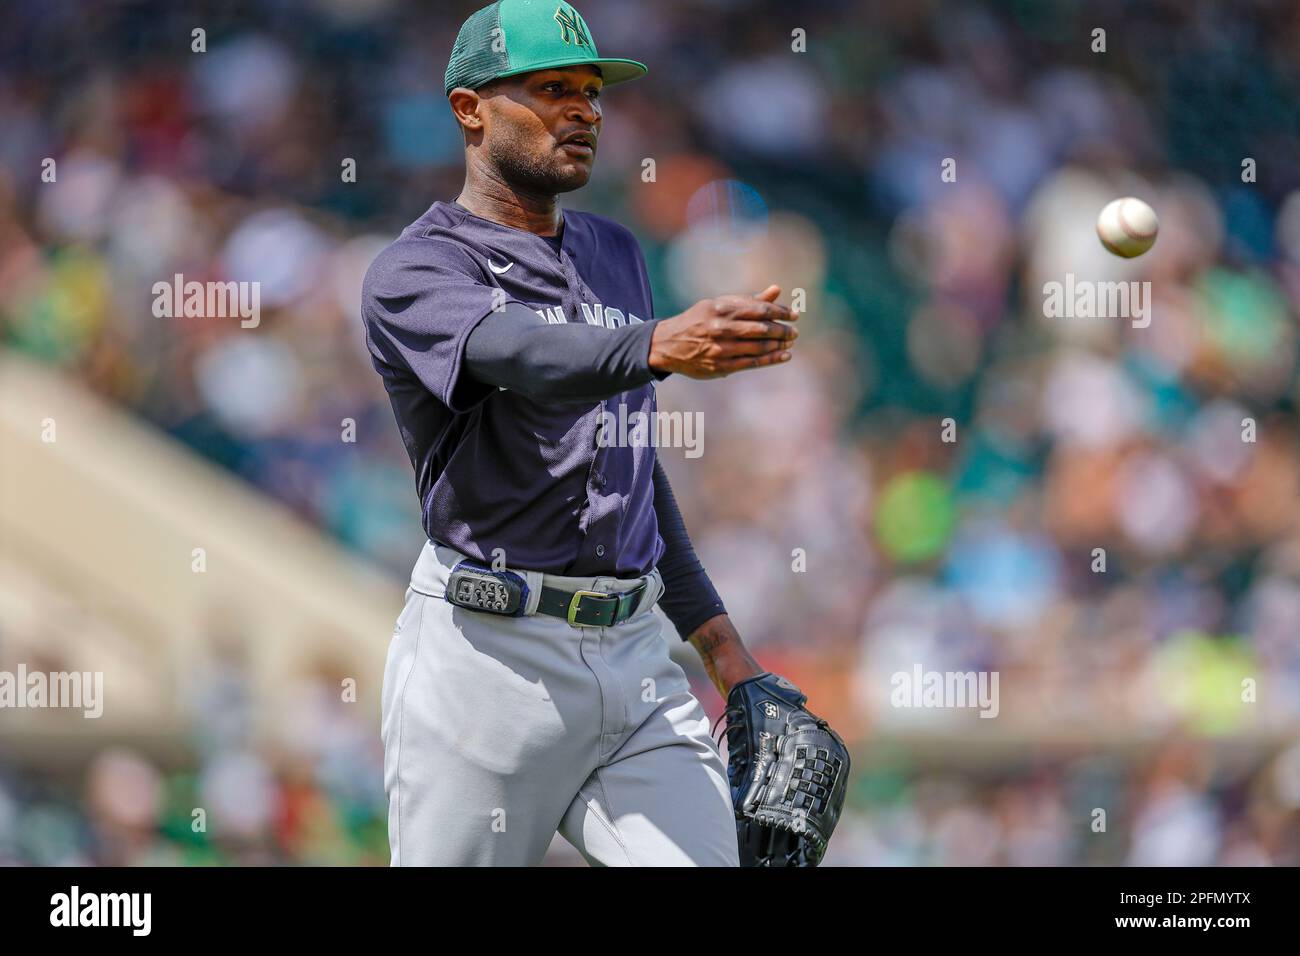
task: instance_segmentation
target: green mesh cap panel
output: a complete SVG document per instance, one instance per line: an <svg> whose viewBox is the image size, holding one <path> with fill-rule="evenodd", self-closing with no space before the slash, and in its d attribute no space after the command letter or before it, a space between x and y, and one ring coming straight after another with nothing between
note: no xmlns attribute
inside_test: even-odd
<svg viewBox="0 0 1300 956"><path fill-rule="evenodd" d="M445 75L445 94L457 87L476 89L509 70L509 57L503 42L495 44L500 48L500 52L493 51L493 42L501 33L499 11L500 3L496 2L473 13L463 24L456 39Z"/></svg>
<svg viewBox="0 0 1300 956"><path fill-rule="evenodd" d="M643 76L648 71L643 64L630 59L601 57L588 27L580 13L565 0L498 0L468 17L458 34L445 77L445 94L457 87L476 89L494 79L545 69L591 64L599 69L605 86Z"/></svg>

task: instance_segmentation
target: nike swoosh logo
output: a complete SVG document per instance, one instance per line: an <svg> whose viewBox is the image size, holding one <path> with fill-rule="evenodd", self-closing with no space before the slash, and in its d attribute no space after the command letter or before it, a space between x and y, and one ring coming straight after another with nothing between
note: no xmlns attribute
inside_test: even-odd
<svg viewBox="0 0 1300 956"><path fill-rule="evenodd" d="M514 265L513 261L509 262L503 267L499 267L496 265L489 259L489 267L494 273L500 275L505 273Z"/></svg>

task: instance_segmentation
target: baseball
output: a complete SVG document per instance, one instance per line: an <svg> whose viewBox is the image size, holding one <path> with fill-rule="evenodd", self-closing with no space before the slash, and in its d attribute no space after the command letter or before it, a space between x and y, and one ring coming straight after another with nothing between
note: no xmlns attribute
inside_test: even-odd
<svg viewBox="0 0 1300 956"><path fill-rule="evenodd" d="M1156 214L1150 205L1135 197L1125 197L1111 202L1105 206L1098 217L1096 229L1102 243L1108 251L1120 257L1133 258L1141 255L1152 247L1157 237L1159 222Z"/></svg>

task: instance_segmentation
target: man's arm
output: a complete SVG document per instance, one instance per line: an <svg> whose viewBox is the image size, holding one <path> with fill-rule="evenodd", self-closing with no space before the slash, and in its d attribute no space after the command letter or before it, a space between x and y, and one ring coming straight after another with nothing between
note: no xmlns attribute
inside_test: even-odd
<svg viewBox="0 0 1300 956"><path fill-rule="evenodd" d="M465 343L465 367L474 381L507 388L541 401L599 401L678 372L692 378L708 379L788 360L797 332L789 323L797 317L789 309L774 302L780 288L772 286L756 297L726 296L703 300L677 316L609 330L580 323L550 324L523 303L511 302L502 311L489 313L471 331Z"/></svg>
<svg viewBox="0 0 1300 956"><path fill-rule="evenodd" d="M465 347L466 369L476 381L506 388L543 402L596 402L666 377L651 370L648 360L653 323L632 324L612 330L580 323L551 324L522 303L510 302L503 311L488 314L471 332Z"/></svg>
<svg viewBox="0 0 1300 956"><path fill-rule="evenodd" d="M694 551L666 475L660 462L656 459L653 475L655 493L654 504L660 533L665 543L665 551L658 565L665 587L665 593L659 604L681 634L696 648L712 682L725 700L732 684L763 672L745 647L724 606Z"/></svg>

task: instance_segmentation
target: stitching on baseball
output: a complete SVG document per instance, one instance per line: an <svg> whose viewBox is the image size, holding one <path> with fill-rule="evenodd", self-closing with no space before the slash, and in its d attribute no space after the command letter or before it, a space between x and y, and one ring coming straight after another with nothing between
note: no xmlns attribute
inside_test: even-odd
<svg viewBox="0 0 1300 956"><path fill-rule="evenodd" d="M1154 229L1148 232L1143 232L1132 228L1124 214L1125 201L1121 201L1116 208L1116 213L1121 228L1130 238L1139 239L1146 239L1152 237L1155 233Z"/></svg>

